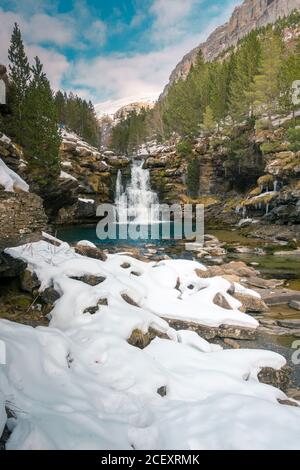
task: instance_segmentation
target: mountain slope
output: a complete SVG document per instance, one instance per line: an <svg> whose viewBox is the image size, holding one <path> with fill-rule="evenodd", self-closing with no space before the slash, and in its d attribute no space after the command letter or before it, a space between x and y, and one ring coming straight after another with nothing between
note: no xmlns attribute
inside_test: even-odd
<svg viewBox="0 0 300 470"><path fill-rule="evenodd" d="M201 49L206 60L212 60L218 56L221 52L237 44L239 40L253 30L271 23L275 23L280 17L288 16L293 10L300 10L300 0L245 0L242 5L236 7L229 21L215 30L209 37L206 42L201 44L184 56L171 74L169 82L165 88L161 97L166 95L171 85L179 79L187 76L192 64L193 64L200 49Z"/></svg>

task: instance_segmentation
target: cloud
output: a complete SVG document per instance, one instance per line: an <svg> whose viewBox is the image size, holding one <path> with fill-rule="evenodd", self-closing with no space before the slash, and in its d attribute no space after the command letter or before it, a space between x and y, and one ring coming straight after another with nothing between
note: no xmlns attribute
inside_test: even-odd
<svg viewBox="0 0 300 470"><path fill-rule="evenodd" d="M123 103L157 97L162 92L172 70L185 54L205 40L210 32L227 20L232 9L241 0L227 0L219 11L215 8L213 15L207 14L207 26L203 29L203 16L199 10L205 5L211 7L206 0L133 0L136 12L129 22L122 24L123 18L111 12L110 19L105 23L98 13L86 1L80 0L75 1L72 10L66 13L58 13L57 2L48 0L37 2L30 0L10 0L11 7L8 11L8 2L3 1L2 5L6 5L6 9L0 7L0 62L7 63L7 53L13 22L20 24L29 58L39 55L54 88L63 88L67 91L74 91L87 99L92 99L109 109L112 100L119 100ZM118 53L113 49L113 39L117 29L128 42L128 52ZM130 50L131 28L140 28L137 38L138 44ZM109 45L113 51L105 54L99 52L107 40L112 41ZM145 53L135 52L140 43ZM32 9L30 15L29 4Z"/></svg>
<svg viewBox="0 0 300 470"><path fill-rule="evenodd" d="M195 6L201 4L203 0L154 0L150 9L150 13L154 16L154 20L151 33L151 38L153 42L161 42L170 43L180 39L187 30L190 22L188 20Z"/></svg>

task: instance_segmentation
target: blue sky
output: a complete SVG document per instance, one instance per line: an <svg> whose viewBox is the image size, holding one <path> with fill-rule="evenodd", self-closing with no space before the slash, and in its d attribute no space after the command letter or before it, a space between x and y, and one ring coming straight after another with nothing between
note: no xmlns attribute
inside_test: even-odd
<svg viewBox="0 0 300 470"><path fill-rule="evenodd" d="M30 59L39 54L54 88L61 88L74 91L86 98L90 98L99 105L99 110L110 111L112 103L122 104L129 101L151 97L155 98L162 90L172 70L183 55L204 40L213 29L227 20L236 5L240 4L241 0L66 0L0 0L0 61L6 63L9 40L13 23L17 21L20 25Z"/></svg>

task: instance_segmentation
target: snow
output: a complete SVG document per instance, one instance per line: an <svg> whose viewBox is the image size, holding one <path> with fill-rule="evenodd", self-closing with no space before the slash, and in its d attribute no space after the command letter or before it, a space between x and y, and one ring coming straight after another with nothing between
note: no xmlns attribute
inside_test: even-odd
<svg viewBox="0 0 300 470"><path fill-rule="evenodd" d="M95 204L95 200L91 199L78 198L78 202L79 201L84 203Z"/></svg>
<svg viewBox="0 0 300 470"><path fill-rule="evenodd" d="M12 141L11 140L11 139L4 134L0 137L0 141L8 145L10 145Z"/></svg>
<svg viewBox="0 0 300 470"><path fill-rule="evenodd" d="M29 191L29 185L18 175L5 164L1 158L0 159L0 186L3 186L5 191L10 192L14 192L15 189L18 189L27 192Z"/></svg>
<svg viewBox="0 0 300 470"><path fill-rule="evenodd" d="M7 443L7 449L96 449L122 450L143 449L299 449L300 409L280 405L277 400L287 398L283 392L258 381L257 375L263 367L281 368L287 361L277 353L260 350L223 350L220 346L210 344L192 331L174 331L162 317L179 318L216 326L225 321L231 324L256 327L257 323L252 318L238 310L240 304L227 293L230 284L222 278L200 279L194 270L204 268L198 262L173 260L146 263L126 255L109 255L106 262L78 255L66 242L55 246L47 242L57 240L44 234L44 241L8 249L7 253L28 263L29 269L36 274L41 282L41 290L52 285L61 296L54 306L49 327L30 327L0 319L0 339L6 343L7 365L0 365L0 429L6 421L2 406L5 400L17 417L7 422L12 434ZM166 335L170 339L155 339L143 350L130 345L127 340L135 329L146 333L150 327ZM84 275L102 276L106 279L95 287L72 278ZM223 294L234 310L225 310L211 302L217 291ZM107 305L99 305L96 314L84 313L88 307L97 306L100 299L106 298ZM138 303L139 307L128 304L121 295L126 294ZM165 386L167 394L162 398L156 391Z"/></svg>
<svg viewBox="0 0 300 470"><path fill-rule="evenodd" d="M60 178L65 179L74 180L72 181L77 181L77 179L71 175L63 171L61 171L60 176Z"/></svg>
<svg viewBox="0 0 300 470"><path fill-rule="evenodd" d="M77 246L83 246L87 247L96 248L96 245L91 242L87 240L83 240L78 242L77 241Z"/></svg>

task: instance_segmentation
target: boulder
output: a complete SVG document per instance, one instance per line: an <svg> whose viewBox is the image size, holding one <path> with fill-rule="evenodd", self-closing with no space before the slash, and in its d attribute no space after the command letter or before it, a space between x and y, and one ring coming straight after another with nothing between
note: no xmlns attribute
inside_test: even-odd
<svg viewBox="0 0 300 470"><path fill-rule="evenodd" d="M289 366L285 366L279 370L276 370L272 368L266 367L268 368L262 368L258 375L258 379L263 383L270 385L281 390L286 393L288 389L291 382L291 374L292 370Z"/></svg>
<svg viewBox="0 0 300 470"><path fill-rule="evenodd" d="M19 276L25 271L27 264L21 260L17 259L16 259L5 253L0 253L0 279L3 278L14 278Z"/></svg>
<svg viewBox="0 0 300 470"><path fill-rule="evenodd" d="M101 250L100 249L86 246L83 246L79 245L81 246L76 246L75 249L76 253L80 254L80 255L95 259L101 260L102 261L106 261L107 259L107 255Z"/></svg>
<svg viewBox="0 0 300 470"><path fill-rule="evenodd" d="M300 300L298 301L294 300L289 302L289 307L296 310L300 311Z"/></svg>
<svg viewBox="0 0 300 470"><path fill-rule="evenodd" d="M240 309L244 312L249 313L264 313L269 311L268 307L262 299L257 297L252 296L243 294L234 293L233 296L242 303L242 308Z"/></svg>
<svg viewBox="0 0 300 470"><path fill-rule="evenodd" d="M232 310L232 308L227 300L221 293L217 293L214 298L213 301L214 304L218 305L218 306L227 310Z"/></svg>
<svg viewBox="0 0 300 470"><path fill-rule="evenodd" d="M40 287L41 284L36 274L26 269L22 274L21 277L21 286L22 290L31 294Z"/></svg>

